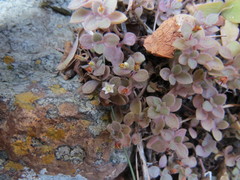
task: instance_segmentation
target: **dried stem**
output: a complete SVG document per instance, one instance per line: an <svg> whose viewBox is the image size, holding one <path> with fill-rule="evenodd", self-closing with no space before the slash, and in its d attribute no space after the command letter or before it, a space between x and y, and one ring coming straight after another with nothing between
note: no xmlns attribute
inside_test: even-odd
<svg viewBox="0 0 240 180"><path fill-rule="evenodd" d="M240 104L227 104L222 107L224 108L236 107L240 107Z"/></svg>
<svg viewBox="0 0 240 180"><path fill-rule="evenodd" d="M142 140L137 146L138 151L140 156L140 158L142 162L143 179L144 180L150 180L150 178L147 165L146 158L144 154L144 152L143 145Z"/></svg>

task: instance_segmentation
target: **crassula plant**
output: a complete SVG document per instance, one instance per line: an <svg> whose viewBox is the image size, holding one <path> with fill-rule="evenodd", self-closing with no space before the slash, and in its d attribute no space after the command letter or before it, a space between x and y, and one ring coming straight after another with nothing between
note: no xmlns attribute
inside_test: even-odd
<svg viewBox="0 0 240 180"><path fill-rule="evenodd" d="M137 148L143 168L142 176L170 180L176 177L181 180L194 180L205 178L205 174L212 173L217 177L239 178L237 174L240 170L240 153L234 148L239 147L240 132L239 114L236 109L239 105L238 95L240 88L240 49L238 24L234 24L239 16L233 13L234 20L227 15L231 8L235 13L235 5L237 0L228 0L225 4L215 0L216 10L212 11L213 4L193 6L190 1L172 0L72 0L69 7L73 12L70 22L79 24L75 41L70 51L64 52L64 60L56 67L65 78L70 74L78 74L81 83L80 92L89 96L94 104L103 106L110 111L111 123L106 127L116 145L112 147L122 149L132 146ZM165 19L183 12L189 14L177 24L169 24L169 28L177 28L172 30L174 41L162 45L174 50L173 59L168 59L151 55L143 48L143 39L164 22L165 32L161 32L161 39L168 31ZM139 170L140 162L135 170ZM224 168L224 174L219 172ZM132 172L133 180L136 175ZM230 106L236 108L229 110ZM208 164L214 164L214 168ZM233 33L229 30L233 28Z"/></svg>

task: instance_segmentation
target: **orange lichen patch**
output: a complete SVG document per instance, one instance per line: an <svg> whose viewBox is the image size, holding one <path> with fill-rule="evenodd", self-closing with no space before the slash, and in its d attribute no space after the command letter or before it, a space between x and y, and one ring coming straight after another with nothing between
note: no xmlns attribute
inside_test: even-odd
<svg viewBox="0 0 240 180"><path fill-rule="evenodd" d="M178 38L182 36L180 32L181 25L186 21L189 22L193 22L194 20L191 16L183 14L179 15L177 15L168 19L161 24L155 32L151 35L146 38L144 42L144 46L148 52L152 54L157 56L169 58L173 58L175 49L172 45L174 41Z"/></svg>
<svg viewBox="0 0 240 180"><path fill-rule="evenodd" d="M67 91L58 84L54 84L56 85L53 85L49 87L54 94L63 94L67 92Z"/></svg>
<svg viewBox="0 0 240 180"><path fill-rule="evenodd" d="M78 109L77 105L76 105L72 103L63 103L58 106L59 115L65 117L71 116L69 117L76 116L78 113Z"/></svg>
<svg viewBox="0 0 240 180"><path fill-rule="evenodd" d="M19 170L23 170L24 167L22 167L24 166L19 163L13 162L14 161L9 161L4 167L4 169L9 171L9 170L13 169L19 171Z"/></svg>
<svg viewBox="0 0 240 180"><path fill-rule="evenodd" d="M88 128L90 126L91 122L86 120L81 120L80 123L83 127L84 128Z"/></svg>
<svg viewBox="0 0 240 180"><path fill-rule="evenodd" d="M54 140L60 140L65 138L65 134L66 134L64 130L60 129L56 129L51 127L51 129L50 127L46 133L46 136L51 139Z"/></svg>
<svg viewBox="0 0 240 180"><path fill-rule="evenodd" d="M34 108L33 103L41 97L37 95L36 95L31 92L26 92L24 93L23 93L15 95L15 104L24 109L29 110L33 110Z"/></svg>
<svg viewBox="0 0 240 180"><path fill-rule="evenodd" d="M13 64L11 63L15 62L14 58L10 56L6 56L3 58L3 62L8 65Z"/></svg>
<svg viewBox="0 0 240 180"><path fill-rule="evenodd" d="M40 60L36 60L35 63L36 64L38 65L41 64L42 61Z"/></svg>
<svg viewBox="0 0 240 180"><path fill-rule="evenodd" d="M42 163L45 164L51 164L54 160L55 159L54 154L50 154L48 155L42 156L41 159Z"/></svg>

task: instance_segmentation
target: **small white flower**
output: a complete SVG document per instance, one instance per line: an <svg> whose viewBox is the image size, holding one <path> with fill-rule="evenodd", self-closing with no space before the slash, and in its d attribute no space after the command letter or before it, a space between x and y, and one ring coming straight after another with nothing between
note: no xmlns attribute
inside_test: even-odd
<svg viewBox="0 0 240 180"><path fill-rule="evenodd" d="M114 91L114 89L113 89L115 85L113 84L108 83L106 82L104 87L101 89L106 92L104 93L106 94L115 92Z"/></svg>

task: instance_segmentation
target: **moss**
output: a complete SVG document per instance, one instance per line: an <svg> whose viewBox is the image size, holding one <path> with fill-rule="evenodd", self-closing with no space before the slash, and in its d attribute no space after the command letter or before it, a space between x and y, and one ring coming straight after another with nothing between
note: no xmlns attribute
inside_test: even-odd
<svg viewBox="0 0 240 180"><path fill-rule="evenodd" d="M59 85L58 84L54 84L56 85L53 85L49 87L54 94L63 94L67 92L66 90Z"/></svg>
<svg viewBox="0 0 240 180"><path fill-rule="evenodd" d="M34 108L33 103L41 97L36 95L35 95L31 92L26 92L24 93L23 93L15 95L15 104L24 109L31 110L35 109Z"/></svg>
<svg viewBox="0 0 240 180"><path fill-rule="evenodd" d="M46 133L46 136L51 139L54 140L60 140L65 138L65 134L64 130L60 129L56 129L51 127L51 129L50 127Z"/></svg>
<svg viewBox="0 0 240 180"><path fill-rule="evenodd" d="M47 154L49 155L42 156L41 159L42 163L45 164L50 164L54 161L55 157L54 154Z"/></svg>
<svg viewBox="0 0 240 180"><path fill-rule="evenodd" d="M19 163L13 162L14 161L10 161L4 166L5 170L9 170L8 171L12 169L16 170L17 171L23 170L24 167L22 167L24 166Z"/></svg>
<svg viewBox="0 0 240 180"><path fill-rule="evenodd" d="M3 62L8 65L13 64L11 63L15 62L14 58L10 56L6 56L3 58Z"/></svg>

